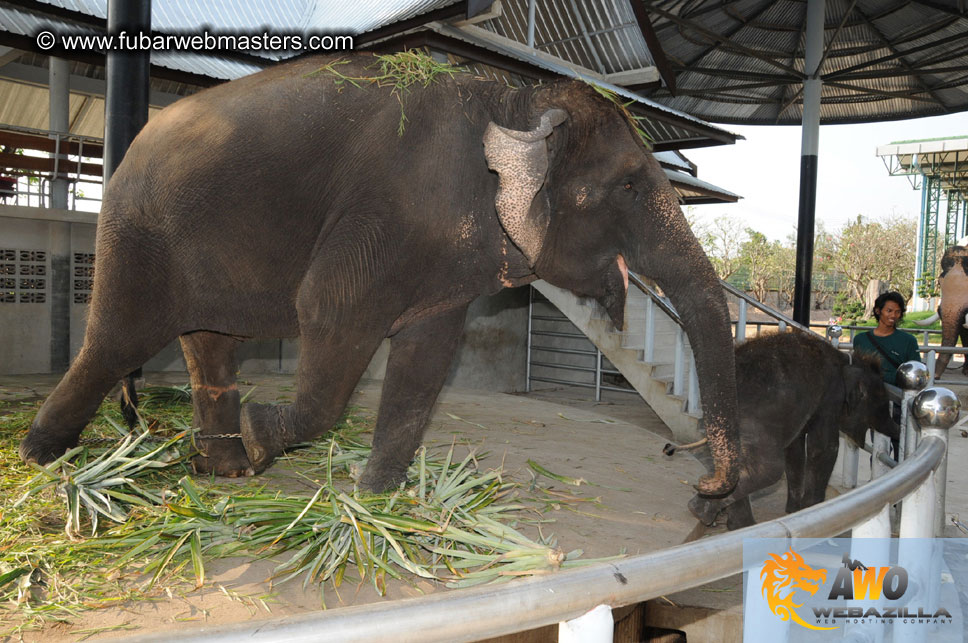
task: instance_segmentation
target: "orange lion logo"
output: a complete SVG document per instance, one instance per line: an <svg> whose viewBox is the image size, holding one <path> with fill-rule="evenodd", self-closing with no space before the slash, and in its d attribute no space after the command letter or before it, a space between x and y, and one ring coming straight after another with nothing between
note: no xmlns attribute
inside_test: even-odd
<svg viewBox="0 0 968 643"><path fill-rule="evenodd" d="M803 590L814 596L826 579L826 570L816 570L807 565L801 556L791 549L781 557L771 553L771 560L766 561L760 576L763 580L762 591L771 611L783 620L792 620L804 627L814 630L826 630L839 629L836 627L818 627L806 623L793 609L803 605L794 603L793 597L797 590ZM783 592L789 588L790 592Z"/></svg>

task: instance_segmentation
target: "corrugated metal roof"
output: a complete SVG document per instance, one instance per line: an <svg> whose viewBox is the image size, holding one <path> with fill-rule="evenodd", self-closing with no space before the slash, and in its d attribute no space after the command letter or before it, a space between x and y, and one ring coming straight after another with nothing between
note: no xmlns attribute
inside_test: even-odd
<svg viewBox="0 0 968 643"><path fill-rule="evenodd" d="M605 74L653 66L653 61L641 34L628 0L537 0L535 15L535 48L581 65L590 70ZM527 43L529 2L520 0L502 1L503 11L501 16L486 23L485 28L522 43Z"/></svg>
<svg viewBox="0 0 968 643"><path fill-rule="evenodd" d="M216 2L199 2L195 0L152 0L152 28L166 33L191 30L196 31L200 25L207 25L214 31L231 31L235 33L257 32L269 25L276 32L307 32L317 30L352 33L362 33L384 25L413 17L435 9L455 4L459 0L355 0L351 3L322 0L220 0ZM102 18L107 16L107 0L38 0L42 3Z"/></svg>
<svg viewBox="0 0 968 643"><path fill-rule="evenodd" d="M678 153L674 151L660 151L653 154L662 166L689 173L693 172L693 165Z"/></svg>
<svg viewBox="0 0 968 643"><path fill-rule="evenodd" d="M456 0L365 0L349 5L331 0L285 0L269 3L240 0L222 0L217 3L198 3L187 0L154 0L152 4L152 29L159 33L198 32L202 25L213 31L240 33L267 30L274 32L343 31L358 33L456 4ZM538 31L542 38L557 38L559 42L548 40L543 44L553 56L585 51L585 58L599 60L598 67L605 74L628 70L628 66L649 65L648 53L636 28L628 0L566 0L562 8L549 1L541 2L547 29ZM439 30L459 39L515 58L533 66L569 76L593 76L595 81L640 105L649 118L645 128L658 147L686 147L734 141L735 136L681 112L647 100L623 88L603 82L602 75L556 57L549 62L519 50L510 52L449 25L436 25ZM90 21L104 19L107 0L51 0L37 3L38 9L32 12L0 4L0 29L27 38L56 21L59 30L98 32L103 29ZM225 81L253 73L263 66L259 61L217 54L209 55L175 51L151 52L152 65ZM497 26L506 21L508 33L520 36L520 26L512 28L526 14L527 0L504 0L505 12L492 21ZM194 78L171 77L184 83L169 89L157 89L158 76L152 71L154 90L179 95L196 91ZM76 13L72 22L62 16L52 17L43 13L45 4ZM102 70L73 67L72 72L102 77ZM0 99L0 122L29 125L11 120ZM46 61L33 60L33 65L46 65ZM476 33L496 33L479 28ZM47 113L39 104L36 111Z"/></svg>
<svg viewBox="0 0 968 643"><path fill-rule="evenodd" d="M649 137L655 142L676 141L677 147L688 147L688 141L692 138L699 139L700 135L683 126L690 123L696 127L705 129L710 132L718 132L723 137L736 137L688 114L643 97L622 87L604 81L560 62L524 53L520 50L495 41L484 38L477 34L449 25L437 23L429 27L446 36L467 42L490 51L521 60L563 76L581 79L591 82L610 90L632 103L633 110L638 106L649 111L650 118L642 122L643 127ZM668 119L661 119L664 114Z"/></svg>
<svg viewBox="0 0 968 643"><path fill-rule="evenodd" d="M153 0L151 22L153 31L164 33L198 33L203 26L214 32L238 34L261 33L266 30L276 33L304 33L319 32L357 34L454 4L459 0L356 0L352 4L322 0L276 0L269 2L250 0L222 0L218 2L200 3L193 0ZM151 52L151 63L167 68L225 80L235 79L258 71L263 66L229 59L223 56L177 51ZM45 16L11 7L0 6L0 29L24 36L31 36L55 23L58 32L100 33L98 28L59 20L55 22ZM36 4L45 4L101 19L106 17L107 0L44 0ZM284 59L301 52L250 52L273 61Z"/></svg>
<svg viewBox="0 0 968 643"><path fill-rule="evenodd" d="M741 197L729 191L685 173L666 168L664 172L675 190L685 204L703 204L738 201Z"/></svg>
<svg viewBox="0 0 968 643"><path fill-rule="evenodd" d="M797 124L801 121L805 17L806 3L802 0L735 0L726 4L715 0L658 0L644 2L663 50L677 76L675 96L665 87L647 94L655 100L714 122L754 124ZM843 123L898 119L968 110L968 7L962 2L911 2L907 0L826 0L821 123Z"/></svg>

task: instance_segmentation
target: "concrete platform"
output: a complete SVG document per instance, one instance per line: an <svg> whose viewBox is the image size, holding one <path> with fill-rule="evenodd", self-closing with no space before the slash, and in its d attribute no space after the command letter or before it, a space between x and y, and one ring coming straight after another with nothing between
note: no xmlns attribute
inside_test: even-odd
<svg viewBox="0 0 968 643"><path fill-rule="evenodd" d="M554 521L541 526L542 534L554 533L562 550L583 549L585 558L650 552L724 530L721 525L705 531L685 508L703 468L691 455L681 453L669 459L660 452L672 433L636 395L606 392L603 402L594 402L587 388L547 387L525 395L510 395L462 389L446 389L440 398L425 441L428 446L449 447L452 443L490 453L481 463L484 468L501 464L513 479L526 483L533 478L526 461L530 458L555 473L589 481L576 491L596 503L562 503L543 516ZM173 607L158 603L126 605L124 609L83 613L73 625L53 628L34 639L27 633L25 640L61 641L75 640L70 631L126 623L138 623L136 633L193 628L193 624L213 624L281 616L319 609L320 599L317 590L304 591L298 582L276 587L271 614L224 595L213 586L223 585L235 596L260 595L270 591L265 581L273 564L222 560L212 566L213 587L181 596ZM685 631L690 642L742 640L742 582L739 576L649 602L646 608L646 624ZM336 593L327 587L323 595L329 608L448 590L423 581L415 587L395 582L385 598L377 596L368 586ZM0 400L43 399L59 378L52 375L0 376ZM241 379L243 393L253 388L252 400L283 403L292 397L292 376L254 375ZM959 520L968 521L968 468L948 466L948 513ZM754 513L760 522L783 515L785 488L783 481L753 498ZM380 382L363 381L351 401L365 415L376 415ZM959 428L952 433L950 446L952 462L964 462L968 454L968 434ZM147 374L148 384L184 384L188 376L176 373ZM844 491L839 463L828 490L828 498ZM268 484L285 473L283 465L276 465L264 474ZM576 489L542 478L542 485L570 493ZM965 386L953 386L968 406L968 379ZM964 536L951 525L948 536ZM865 463L862 457L861 480L865 479ZM132 635L130 629L116 635Z"/></svg>
<svg viewBox="0 0 968 643"><path fill-rule="evenodd" d="M704 468L690 456L668 459L660 452L667 440L664 427L644 404L587 404L557 390L533 395L507 395L449 388L441 395L424 444L446 450L456 441L459 452L470 448L489 453L481 462L482 469L502 465L510 478L528 485L534 479L526 461L530 458L552 472L589 482L577 488L542 477L539 485L563 496L531 494L543 498L540 532L545 538L554 535L563 551L582 549L584 559L626 554L637 555L682 543L696 523L685 507ZM77 640L72 631L134 623L139 629L118 631L118 636L160 629L175 631L197 625L282 616L321 608L318 589L303 590L300 580L270 588L266 581L275 565L270 561L216 561L206 568L213 582L199 591L184 594L175 601L126 604L124 608L81 613L75 623L24 636L26 640ZM368 583L335 591L327 586L322 595L329 608L448 590L422 580L415 586L393 582L385 598L376 595ZM39 400L47 395L59 377L45 376L0 376L0 399ZM283 402L293 397L292 376L244 376L239 385L244 393L254 388L252 400ZM379 382L360 383L351 404L360 407L362 415L375 415L379 397ZM216 588L220 584L235 596L259 596L273 592L272 614L231 599ZM176 373L147 374L147 384L184 384L188 376ZM269 486L287 473L283 461L262 474ZM523 527L533 537L540 536L537 525ZM572 502L566 496L575 492L586 501Z"/></svg>

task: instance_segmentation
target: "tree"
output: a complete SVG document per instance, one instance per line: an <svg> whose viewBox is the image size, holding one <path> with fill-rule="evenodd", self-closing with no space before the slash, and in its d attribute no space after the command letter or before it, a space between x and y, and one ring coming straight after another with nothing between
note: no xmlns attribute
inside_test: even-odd
<svg viewBox="0 0 968 643"><path fill-rule="evenodd" d="M836 252L837 236L828 232L822 222L818 221L815 228L813 278L814 305L816 309L823 309L828 307L832 302L833 297L841 290L842 277L837 270L832 258ZM790 241L795 245L795 237L791 237Z"/></svg>
<svg viewBox="0 0 968 643"><path fill-rule="evenodd" d="M703 228L704 233L700 240L720 278L726 280L735 273L742 263L740 258L743 244L749 240L748 233L738 219L726 215L722 215L713 220L712 224Z"/></svg>
<svg viewBox="0 0 968 643"><path fill-rule="evenodd" d="M745 228L747 240L742 243L739 262L746 271L750 289L757 300L764 301L772 286L778 285L784 272L789 271L789 267L784 263L792 257L792 253L786 253L779 241L769 241L765 235L750 228Z"/></svg>
<svg viewBox="0 0 968 643"><path fill-rule="evenodd" d="M914 285L913 280L916 246L916 221L895 216L878 221L870 221L859 215L856 220L845 225L838 234L834 247L827 249L824 257L837 272L842 273L846 280L850 298L861 299L870 280L879 279L888 282L890 289L899 291L906 298L912 297Z"/></svg>

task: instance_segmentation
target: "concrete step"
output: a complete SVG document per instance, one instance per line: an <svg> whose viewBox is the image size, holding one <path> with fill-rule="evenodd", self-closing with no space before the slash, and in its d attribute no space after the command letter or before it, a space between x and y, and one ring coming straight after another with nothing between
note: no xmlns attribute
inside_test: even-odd
<svg viewBox="0 0 968 643"><path fill-rule="evenodd" d="M645 295L632 295L627 303L631 317L626 320L630 327L626 333L616 333L604 310L593 300L581 300L568 292L539 280L532 285L536 288L579 328L639 393L671 430L678 441L692 441L699 438L697 419L695 415L683 413L684 401L680 398L668 396L667 391L671 384L652 379L654 367L642 361L642 349L644 345L644 314L642 321L637 318L640 308L644 312ZM671 365L674 358L677 325L656 308L654 359Z"/></svg>

